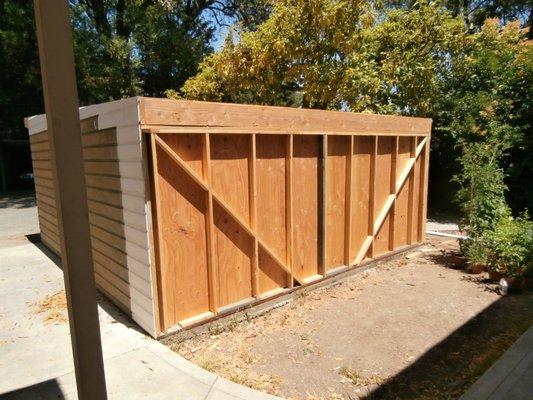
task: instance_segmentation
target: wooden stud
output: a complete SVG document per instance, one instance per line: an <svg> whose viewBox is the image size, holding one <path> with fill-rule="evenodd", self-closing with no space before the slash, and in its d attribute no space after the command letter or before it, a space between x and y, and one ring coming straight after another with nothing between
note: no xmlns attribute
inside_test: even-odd
<svg viewBox="0 0 533 400"><path fill-rule="evenodd" d="M352 225L351 226L352 218L353 176L354 140L354 136L351 135L348 143L349 153L346 162L346 168L345 211L345 233L344 256L344 262L346 266L350 266L352 260L350 252L351 247Z"/></svg>
<svg viewBox="0 0 533 400"><path fill-rule="evenodd" d="M407 217L407 244L409 245L413 244L413 236L414 202L414 195L415 181L414 183L415 175L415 171L414 167L409 169L409 176L408 180L409 184L408 210ZM411 137L411 146L410 159L416 159L416 147L417 149L416 137Z"/></svg>
<svg viewBox="0 0 533 400"><path fill-rule="evenodd" d="M286 232L286 247L287 251L286 256L286 262L291 271L290 275L289 288L292 288L294 284L293 257L293 212L292 189L292 180L293 158L293 135L287 135L286 138Z"/></svg>
<svg viewBox="0 0 533 400"><path fill-rule="evenodd" d="M373 141L373 151L371 157L370 179L369 192L369 203L368 226L368 235L372 237L369 247L370 258L374 258L374 221L376 217L375 212L376 188L376 174L377 162L378 140L378 136L374 136Z"/></svg>
<svg viewBox="0 0 533 400"><path fill-rule="evenodd" d="M257 155L256 146L256 134L250 134L250 147L249 168L248 167L249 174L249 193L250 215L250 223L251 229L255 232L257 232L257 188L256 159ZM259 289L259 268L258 264L259 260L257 234L253 236L252 263L252 271L251 275L252 281L252 293L253 297L258 298L260 290Z"/></svg>
<svg viewBox="0 0 533 400"><path fill-rule="evenodd" d="M391 167L390 190L390 194L394 196L394 200L390 210L389 225L389 248L388 246L389 251L394 250L395 229L396 219L396 203L395 199L397 194L396 188L397 176L397 164L399 144L399 137L397 136L394 140L392 153L391 158Z"/></svg>
<svg viewBox="0 0 533 400"><path fill-rule="evenodd" d="M206 194L207 207L206 224L206 235L208 276L209 306L210 311L215 315L217 314L218 306L218 282L214 242L215 242L215 234L213 210L213 198L212 193L209 189ZM211 165L210 134L203 134L203 155L202 159L203 163L203 168L204 179L207 183L208 188L210 188L212 180Z"/></svg>
<svg viewBox="0 0 533 400"><path fill-rule="evenodd" d="M168 324L168 319L164 313L167 312L174 314L174 304L165 304L164 299L164 294L168 293L168 290L165 279L162 279L162 262L161 247L163 240L159 219L161 214L161 197L157 180L159 173L158 167L157 146L155 139L155 135L151 134L150 139L151 155L153 180L152 187L152 191L154 195L153 206L152 210L153 214L153 226L156 233L154 237L157 244L156 257L156 263L158 271L157 276L157 280L160 289L159 291L160 295L159 299L160 307L160 312L159 316L161 326L165 328Z"/></svg>
<svg viewBox="0 0 533 400"><path fill-rule="evenodd" d="M325 277L326 271L327 243L327 208L328 204L327 199L327 171L328 149L328 136L325 134L320 137L318 168L318 192L319 190L318 199L318 242L318 274Z"/></svg>
<svg viewBox="0 0 533 400"><path fill-rule="evenodd" d="M423 139L420 144L420 146L424 146L421 156L421 166L419 200L418 227L418 242L421 242L425 240L425 230L427 215L427 192L429 173L429 158L430 154L429 137Z"/></svg>
<svg viewBox="0 0 533 400"><path fill-rule="evenodd" d="M158 237L157 218L153 216L155 207L153 204L155 198L154 194L154 186L156 183L156 179L151 179L150 176L154 177L158 176L153 173L153 165L150 164L150 160L152 159L151 150L150 134L142 134L142 141L143 163L143 171L145 183L145 190L146 194L145 199L147 206L147 226L149 239L150 253L150 258L153 262L150 263L150 270L152 277L152 288L156 330L158 334L164 331L162 316L163 303L160 291L161 285L160 262L160 247ZM91 203L96 207L102 207L107 208L107 206L103 206L99 203L89 202L89 208L91 212ZM108 211L106 214L109 215Z"/></svg>

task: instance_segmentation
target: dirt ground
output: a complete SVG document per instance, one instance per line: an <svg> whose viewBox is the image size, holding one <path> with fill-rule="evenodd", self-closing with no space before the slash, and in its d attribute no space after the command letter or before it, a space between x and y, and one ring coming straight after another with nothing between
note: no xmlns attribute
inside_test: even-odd
<svg viewBox="0 0 533 400"><path fill-rule="evenodd" d="M496 286L487 282L485 275L472 275L451 266L449 254L457 249L457 241L435 237L426 246L352 277L340 284L301 294L288 304L253 319L210 325L209 332L187 339L177 334L164 342L181 355L204 368L236 382L289 399L357 399L361 398L446 399L459 397L533 322L533 292L501 297L496 290Z"/></svg>

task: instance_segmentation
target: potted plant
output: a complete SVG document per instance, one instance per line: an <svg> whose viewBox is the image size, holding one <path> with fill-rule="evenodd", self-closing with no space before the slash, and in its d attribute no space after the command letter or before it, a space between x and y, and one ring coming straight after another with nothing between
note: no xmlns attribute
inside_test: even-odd
<svg viewBox="0 0 533 400"><path fill-rule="evenodd" d="M470 241L469 245L465 248L465 253L467 261L467 270L473 274L479 274L485 271L487 263L488 263L489 251L486 241L483 236Z"/></svg>
<svg viewBox="0 0 533 400"><path fill-rule="evenodd" d="M520 286L524 273L531 268L533 260L533 224L527 212L516 218L508 216L501 219L494 230L490 235L489 276L492 270L493 278L495 274L502 274L508 284L510 289L515 289Z"/></svg>

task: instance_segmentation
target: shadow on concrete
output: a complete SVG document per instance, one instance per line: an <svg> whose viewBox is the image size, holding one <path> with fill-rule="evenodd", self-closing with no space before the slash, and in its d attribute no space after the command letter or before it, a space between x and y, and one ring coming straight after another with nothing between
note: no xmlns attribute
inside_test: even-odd
<svg viewBox="0 0 533 400"><path fill-rule="evenodd" d="M64 395L55 378L35 384L6 393L0 394L0 400L20 400L33 399L37 400L60 399L65 399Z"/></svg>
<svg viewBox="0 0 533 400"><path fill-rule="evenodd" d="M0 208L13 208L17 209L35 207L36 205L36 201L35 192L32 190L28 190L29 191L12 192L0 197Z"/></svg>
<svg viewBox="0 0 533 400"><path fill-rule="evenodd" d="M502 297L478 314L424 354L408 367L387 380L364 398L368 400L382 399L458 399L533 323L533 292L525 291L521 294Z"/></svg>

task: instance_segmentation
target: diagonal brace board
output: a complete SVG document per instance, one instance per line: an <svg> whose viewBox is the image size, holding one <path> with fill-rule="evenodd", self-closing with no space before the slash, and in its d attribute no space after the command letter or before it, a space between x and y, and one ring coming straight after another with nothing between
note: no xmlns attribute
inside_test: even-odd
<svg viewBox="0 0 533 400"><path fill-rule="evenodd" d="M357 265L363 260L385 220L399 193L415 165L416 161L427 143L427 138L424 138L418 145L414 157L411 157L402 171L397 180L395 186L395 193L388 196L386 201L373 224L372 235L369 235L365 240L352 264L353 265Z"/></svg>
<svg viewBox="0 0 533 400"><path fill-rule="evenodd" d="M155 142L182 170L200 186L200 188L210 194L215 202L249 235L255 240L257 240L259 247L272 258L275 263L288 274L290 275L291 271L269 248L258 236L258 234L217 194L204 181L167 143L156 134L154 134ZM294 277L294 279L300 284L304 284L298 278Z"/></svg>

